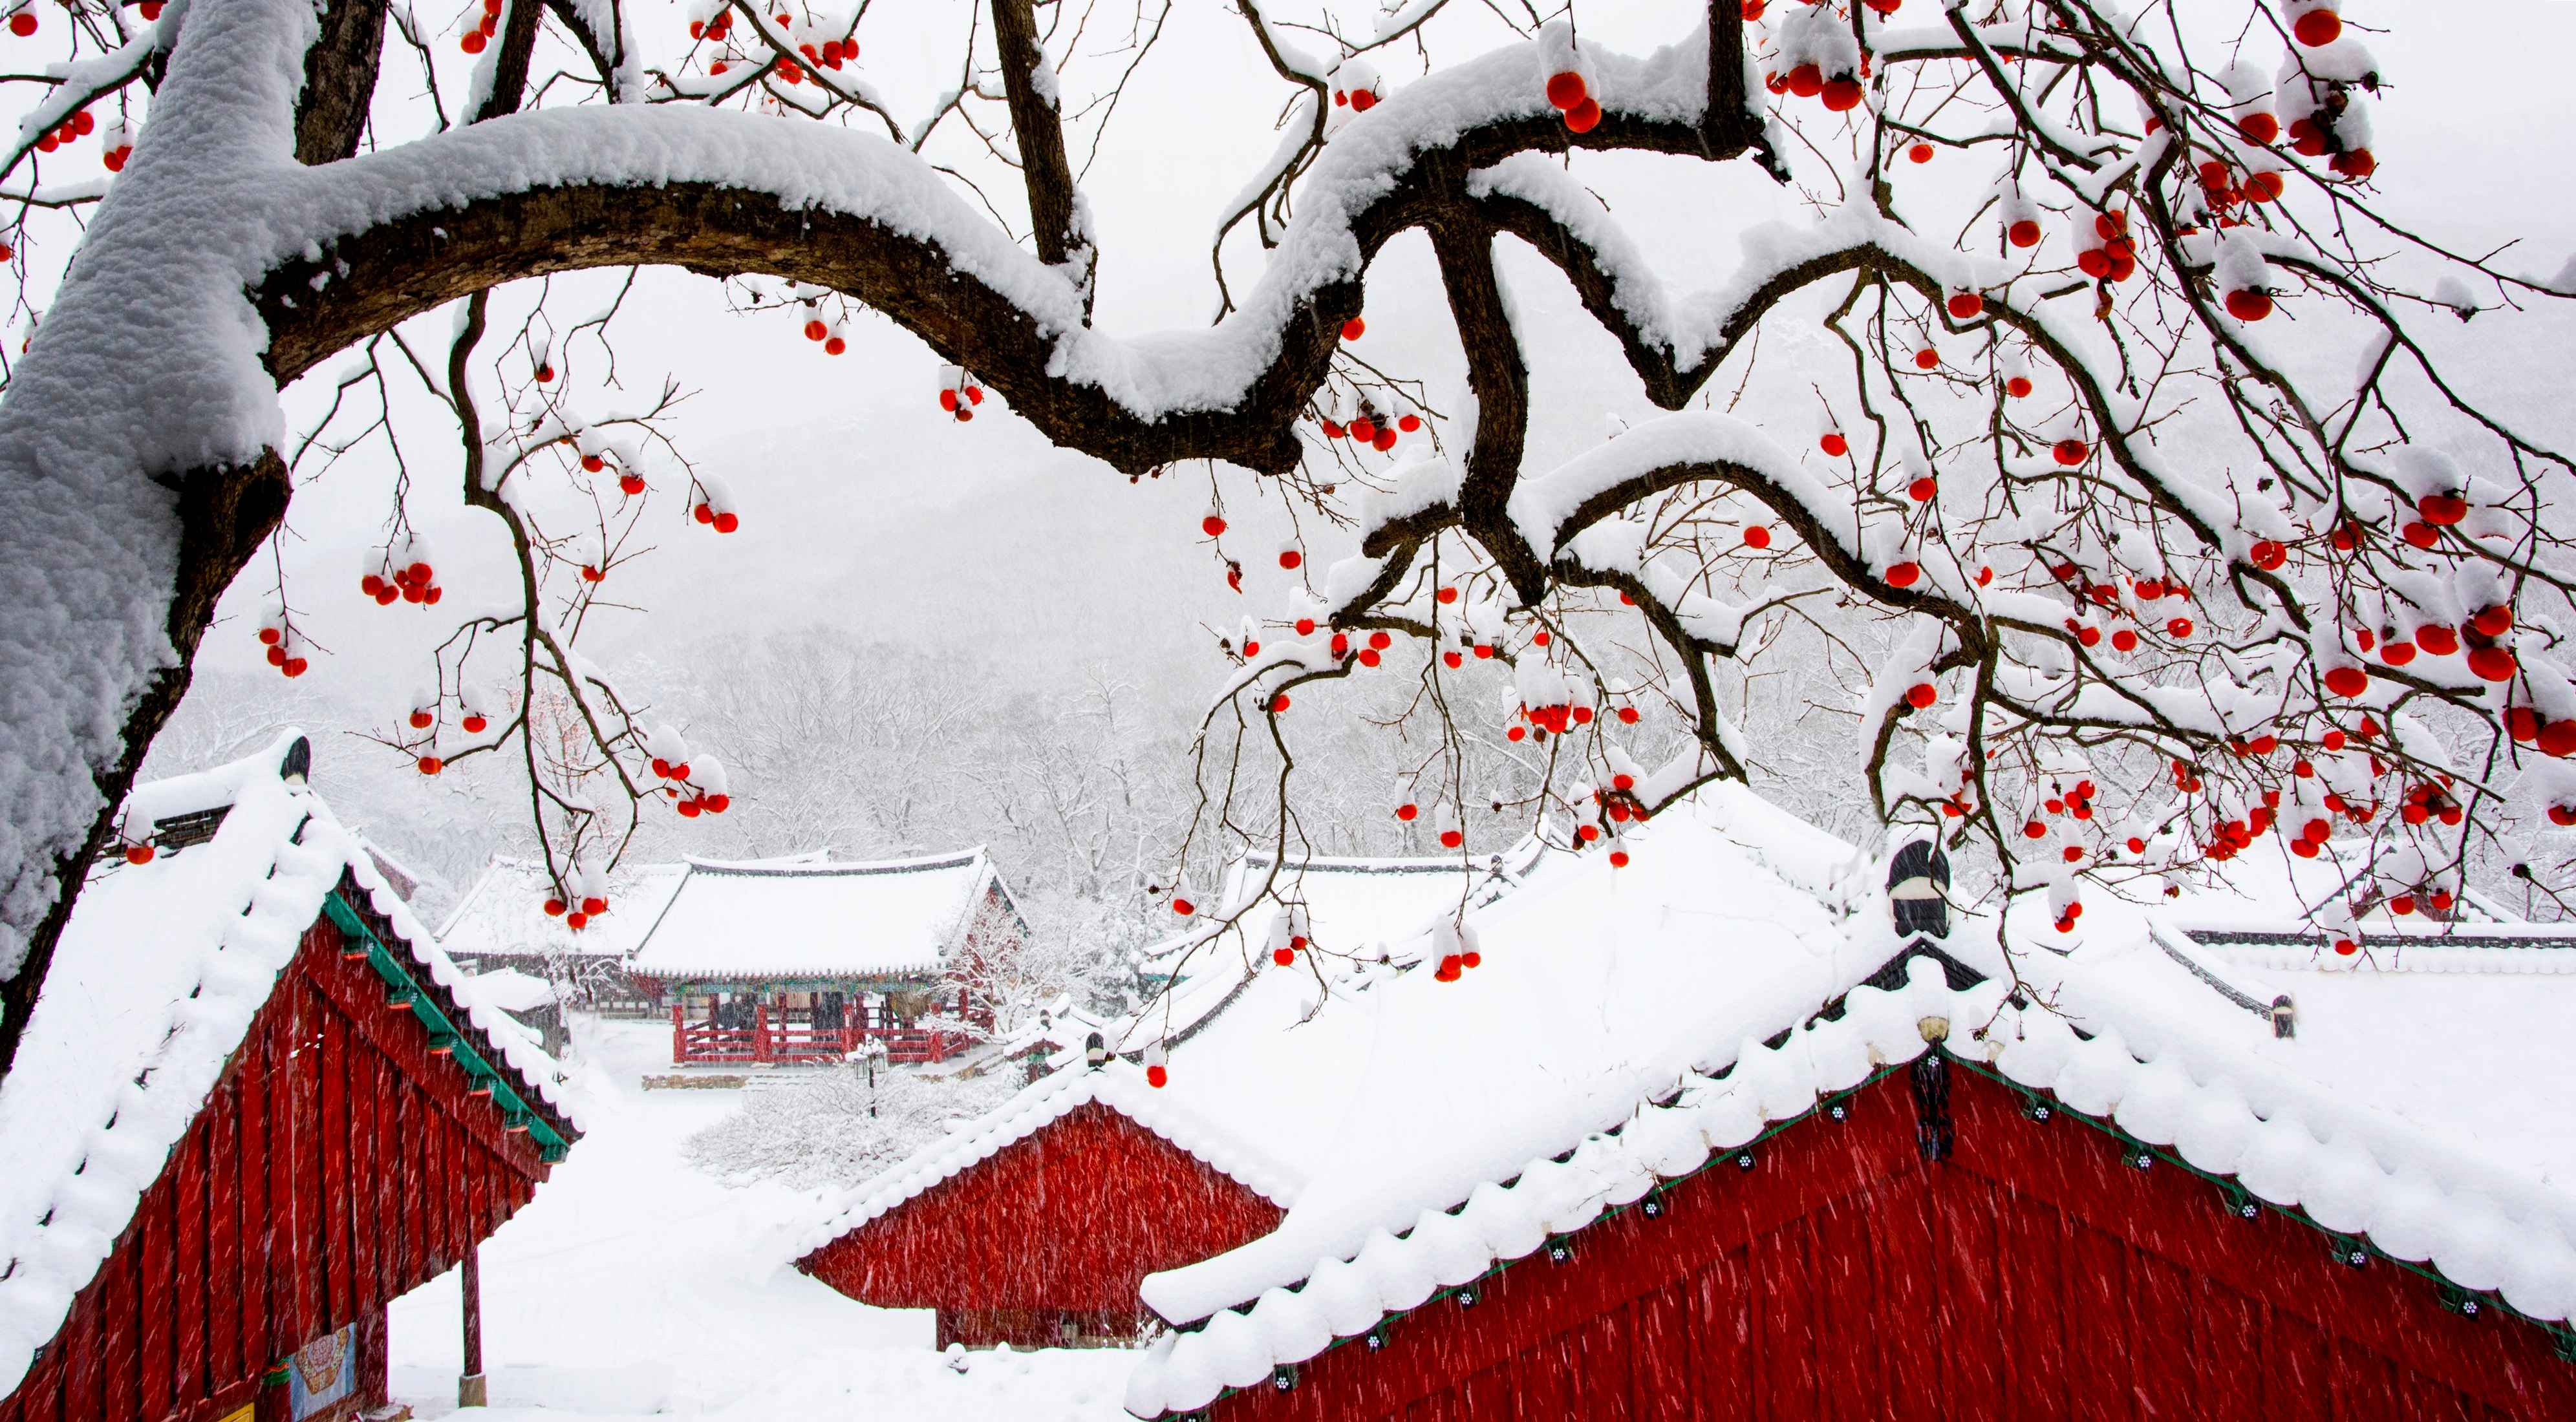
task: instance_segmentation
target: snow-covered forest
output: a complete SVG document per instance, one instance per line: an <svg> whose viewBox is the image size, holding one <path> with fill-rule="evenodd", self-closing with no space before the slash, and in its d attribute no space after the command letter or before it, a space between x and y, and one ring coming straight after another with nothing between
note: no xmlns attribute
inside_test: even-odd
<svg viewBox="0 0 2576 1422"><path fill-rule="evenodd" d="M760 789L720 817L648 821L627 852L638 860L765 857L828 848L842 858L891 858L982 843L1003 867L1048 959L1037 1000L1067 989L1109 1005L1132 989L1132 950L1170 934L1170 912L1147 892L1189 828L1194 684L1131 680L1141 670L1129 659L1072 669L1061 683L1013 692L1007 666L858 639L844 628L817 626L686 647L646 662L670 719ZM205 672L156 744L145 777L231 758L293 724L321 732L315 780L347 816L424 881L418 902L433 920L446 912L496 853L533 854L537 847L522 809L525 785L506 769L470 763L431 779L363 737L370 705L321 679L282 683L254 672ZM1397 819L1380 787L1399 783L1420 751L1378 727L1404 710L1394 700L1330 727L1332 738L1307 752L1331 772L1302 807L1318 854L1436 854L1441 832L1429 818ZM1806 708L1756 762L1764 788L1830 826L1858 828L1858 804L1828 779L1850 718ZM1500 741L1475 760L1467 783L1483 842L1502 843L1528 821L1531 766ZM1818 688L1791 681L1782 694L1813 694Z"/></svg>

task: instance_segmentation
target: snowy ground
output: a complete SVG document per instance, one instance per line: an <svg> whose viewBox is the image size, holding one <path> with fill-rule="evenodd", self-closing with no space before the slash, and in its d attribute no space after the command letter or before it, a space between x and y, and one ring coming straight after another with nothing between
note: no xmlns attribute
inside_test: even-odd
<svg viewBox="0 0 2576 1422"><path fill-rule="evenodd" d="M589 1131L532 1202L482 1247L483 1339L492 1410L461 1416L501 1419L614 1419L644 1416L829 1419L891 1416L1103 1422L1126 1417L1120 1406L1131 1353L1078 1351L970 1354L962 1375L932 1350L929 1313L866 1308L773 1261L784 1252L778 1234L803 1201L784 1186L728 1188L684 1163L681 1142L740 1103L735 1092L642 1092L641 1074L668 1068L668 1028L580 1019L575 1026ZM453 1414L461 1347L457 1279L453 1271L392 1305L392 1392L425 1419Z"/></svg>

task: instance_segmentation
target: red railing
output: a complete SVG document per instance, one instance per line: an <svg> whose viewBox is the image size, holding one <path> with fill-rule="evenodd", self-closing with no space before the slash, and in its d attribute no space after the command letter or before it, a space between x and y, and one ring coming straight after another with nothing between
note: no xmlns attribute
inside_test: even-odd
<svg viewBox="0 0 2576 1422"><path fill-rule="evenodd" d="M841 1061L872 1037L886 1044L888 1062L901 1065L939 1063L965 1045L964 1039L948 1032L930 1029L839 1027L817 1026L809 1022L772 1021L765 1006L756 1009L754 1025L746 1028L687 1021L682 1005L672 1005L673 1059L676 1064L722 1063L793 1064Z"/></svg>

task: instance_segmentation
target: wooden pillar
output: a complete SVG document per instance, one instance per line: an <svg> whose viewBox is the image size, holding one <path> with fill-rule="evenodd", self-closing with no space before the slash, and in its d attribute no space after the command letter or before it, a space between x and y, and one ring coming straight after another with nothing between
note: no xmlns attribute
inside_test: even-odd
<svg viewBox="0 0 2576 1422"><path fill-rule="evenodd" d="M463 1369L459 1384L458 1398L460 1407L479 1407L487 1405L487 1388L484 1373L481 1333L479 1243L468 1242L463 1253L461 1271Z"/></svg>
<svg viewBox="0 0 2576 1422"><path fill-rule="evenodd" d="M763 999L755 1003L755 1020L753 1054L756 1062L767 1063L771 1058L768 1009L767 1001Z"/></svg>
<svg viewBox="0 0 2576 1422"><path fill-rule="evenodd" d="M686 1059L685 1007L682 1000L675 995L671 1005L672 1027L673 1034L672 1047L674 1064L682 1064Z"/></svg>

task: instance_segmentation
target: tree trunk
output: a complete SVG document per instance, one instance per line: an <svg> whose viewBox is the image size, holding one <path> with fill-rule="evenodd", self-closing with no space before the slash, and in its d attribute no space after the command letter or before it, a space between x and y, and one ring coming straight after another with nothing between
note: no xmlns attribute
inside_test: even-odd
<svg viewBox="0 0 2576 1422"><path fill-rule="evenodd" d="M249 557L280 522L291 488L283 462L271 451L252 464L199 470L175 480L180 533L179 557L165 628L176 663L154 674L125 718L118 759L92 772L103 803L85 841L55 863L58 887L54 903L31 935L28 954L15 975L0 984L0 1080L8 1074L88 865L109 845L116 816L151 743L188 689L195 652L220 598Z"/></svg>

